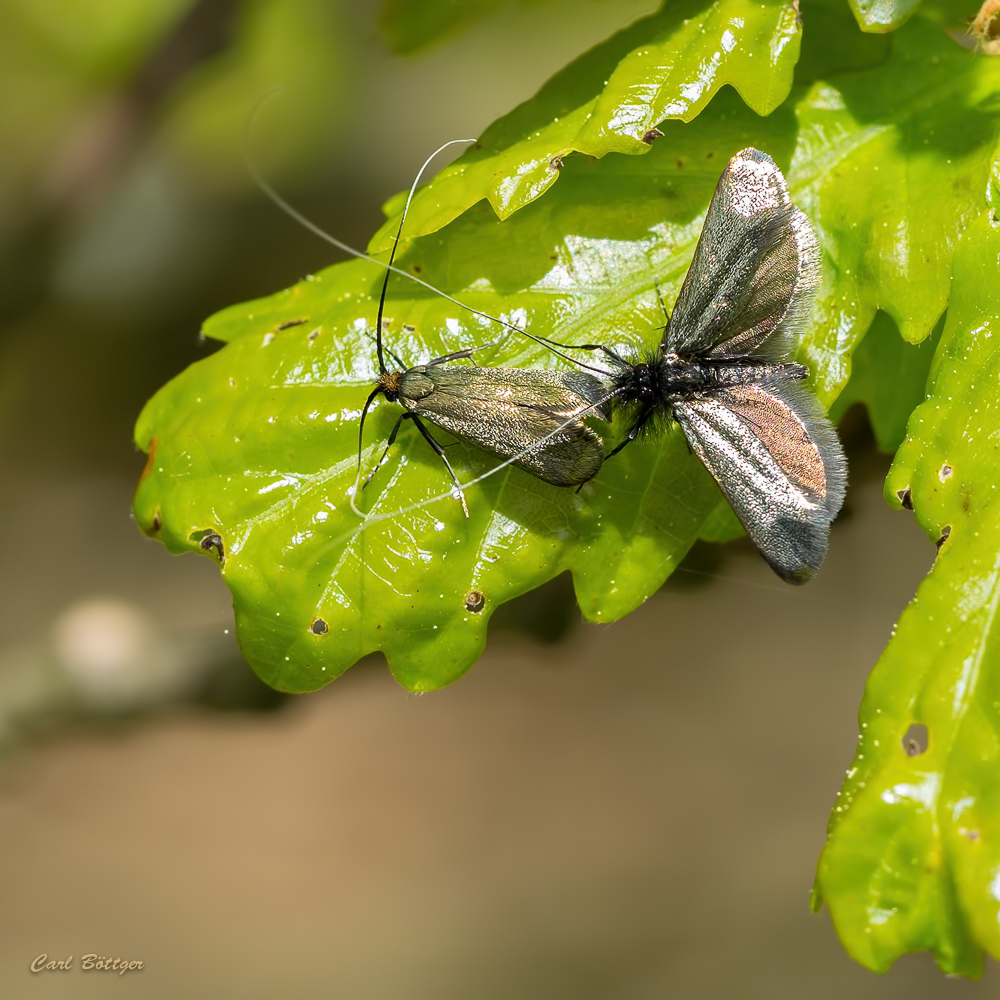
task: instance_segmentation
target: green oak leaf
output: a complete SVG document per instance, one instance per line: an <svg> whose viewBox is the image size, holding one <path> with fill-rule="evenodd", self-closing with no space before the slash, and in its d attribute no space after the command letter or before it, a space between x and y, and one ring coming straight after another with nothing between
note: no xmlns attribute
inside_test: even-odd
<svg viewBox="0 0 1000 1000"><path fill-rule="evenodd" d="M914 408L925 399L928 375L943 323L943 316L929 337L914 346L900 338L898 329L886 313L879 311L851 360L851 378L830 410L831 418L837 421L853 403L865 402L878 448L886 453L893 453L904 439L908 420Z"/></svg>
<svg viewBox="0 0 1000 1000"><path fill-rule="evenodd" d="M564 571L571 571L584 616L610 622L634 609L661 585L700 533L719 538L731 533L717 488L676 431L624 450L578 496L508 467L469 491L470 519L451 496L400 516L392 513L448 492L441 462L416 434L404 433L359 503L379 519L362 530L347 496L355 481L358 419L375 373L370 335L382 276L377 264L363 261L339 264L267 299L232 307L206 322L205 334L229 344L163 387L140 416L135 439L152 457L135 499L137 523L175 551L196 550L218 560L234 596L239 637L246 656L266 681L284 690L310 690L334 678L365 653L381 648L400 682L414 690L438 687L458 677L478 657L493 609ZM987 181L996 128L986 129L988 84L1000 82L1000 64L975 58L918 18L892 37L892 54L879 68L803 87L768 118L760 118L727 90L692 123L665 122L663 139L646 156L567 160L560 185L503 223L482 203L440 231L411 242L399 263L475 306L561 341L653 345L663 322L653 283L672 301L687 268L719 172L730 155L747 144L767 150L787 169L793 197L817 223L828 278L815 326L801 346L821 399L829 403L848 379L847 357L878 307L898 316L913 299L910 338L929 334L944 305L953 247ZM393 277L386 341L409 365L492 338L496 331L437 296ZM515 335L479 358L481 364L558 366L565 363ZM362 467L371 469L400 410L382 403L369 414ZM464 482L495 466L490 455L441 435ZM912 94L905 77L922 57L947 68ZM867 87L883 116L863 115L853 96ZM908 272L931 286L906 294ZM929 123L916 151L906 144ZM865 200L856 192L867 187L879 195ZM890 260L873 257L873 241Z"/></svg>
<svg viewBox="0 0 1000 1000"><path fill-rule="evenodd" d="M897 506L911 501L917 520L940 547L935 564L901 618L891 640L868 681L860 715L861 735L857 754L835 808L817 876L813 905L826 901L839 934L854 959L880 972L905 952L930 948L944 972L978 975L985 951L1000 959L1000 596L1000 225L993 211L981 215L967 230L956 253L951 302L932 368L929 398L914 411L886 484L886 497Z"/></svg>
<svg viewBox="0 0 1000 1000"><path fill-rule="evenodd" d="M800 15L803 21L803 31L799 60L795 69L794 80L798 83L810 83L841 73L871 69L885 61L890 50L890 39L883 35L862 33L848 6L841 0L801 0Z"/></svg>
<svg viewBox="0 0 1000 1000"><path fill-rule="evenodd" d="M547 83L537 95L491 125L472 148L438 174L415 198L406 221L409 239L438 230L484 197L503 220L541 195L559 178L561 159L574 152L600 157L610 152L648 153L654 128L665 120L691 121L726 83L736 88L746 103L761 115L770 114L788 95L799 50L801 26L794 0L680 0L626 28L570 64ZM403 202L399 198L389 206L389 219L370 242L372 253L387 249L395 235Z"/></svg>
<svg viewBox="0 0 1000 1000"><path fill-rule="evenodd" d="M850 352L881 308L892 318L906 341L915 344L929 335L947 305L952 253L965 227L980 210L995 153L1000 112L1000 62L972 55L924 20L915 18L891 37L891 56L879 67L815 83L798 110L800 129L798 152L789 179L792 189L800 188L799 202L817 226L826 255L824 265L825 286L819 296L820 327L839 330L839 336L809 355L821 376L820 394L831 401L849 375Z"/></svg>
<svg viewBox="0 0 1000 1000"><path fill-rule="evenodd" d="M850 6L860 27L867 32L883 33L895 30L907 21L920 5L921 0L850 0Z"/></svg>

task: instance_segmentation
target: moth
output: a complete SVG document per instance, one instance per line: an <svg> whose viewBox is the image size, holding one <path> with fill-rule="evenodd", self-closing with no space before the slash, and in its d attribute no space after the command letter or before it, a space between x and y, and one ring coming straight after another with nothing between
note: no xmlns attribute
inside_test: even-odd
<svg viewBox="0 0 1000 1000"><path fill-rule="evenodd" d="M327 233L281 197L265 179L248 156L247 166L259 187L280 208L311 232L348 254L385 268L374 336L379 371L359 421L358 481L360 476L365 418L378 396L403 407L403 412L390 432L384 452L363 484L370 482L392 447L403 422L409 419L442 460L456 486L460 485L445 451L424 423L428 421L497 455L546 482L559 486L581 486L596 475L604 461L603 439L583 421L587 415L610 420L602 371L585 366L561 352L556 344L457 300L418 276L394 266L395 255L412 198L429 164L446 148L475 140L448 140L423 163L410 188L388 262L377 260ZM576 367L577 371L553 371L449 364L495 346L505 338L450 353L411 368L383 346L383 317L390 273L409 279L465 310L542 345ZM385 361L386 354L400 367L390 370ZM467 516L464 492L457 491Z"/></svg>
<svg viewBox="0 0 1000 1000"><path fill-rule="evenodd" d="M497 345L500 340L456 351L411 368L384 347L382 338L384 305L396 251L409 205L426 163L412 185L382 282L375 337L379 375L363 408L359 424L359 475L365 422L369 409L379 396L404 408L390 433L383 454L363 485L367 485L387 456L404 421L409 419L443 462L456 487L461 485L444 449L425 425L425 420L483 448L544 481L557 486L581 486L596 475L604 462L603 440L583 419L590 414L609 421L608 392L601 378L579 369L573 372L450 364ZM518 333L554 349L546 340L517 329ZM391 371L384 360L387 352L400 368ZM470 516L463 491L457 490L465 515Z"/></svg>
<svg viewBox="0 0 1000 1000"><path fill-rule="evenodd" d="M819 570L827 551L830 525L842 506L846 485L846 461L835 430L813 396L801 383L810 375L806 367L789 359L808 316L820 271L817 239L805 214L791 202L784 177L770 155L749 147L734 155L719 178L693 258L672 311L668 313L660 346L644 355L624 356L603 345L579 345L602 352L612 371L607 376L612 412L624 412L630 425L626 436L608 458L645 432L673 421L679 424L690 448L710 473L760 553L782 579L794 583L806 582Z"/></svg>

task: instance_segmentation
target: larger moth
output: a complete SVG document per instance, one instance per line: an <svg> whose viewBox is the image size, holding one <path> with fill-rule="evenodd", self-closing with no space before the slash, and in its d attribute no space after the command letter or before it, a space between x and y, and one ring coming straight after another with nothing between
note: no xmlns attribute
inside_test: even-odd
<svg viewBox="0 0 1000 1000"><path fill-rule="evenodd" d="M819 274L819 248L809 220L790 200L784 176L769 155L748 147L734 155L719 178L692 261L658 347L644 356L627 357L597 344L613 368L608 378L612 409L624 409L630 418L629 432L611 456L658 422L677 421L694 453L711 473L754 544L779 576L790 582L805 582L819 570L827 550L830 524L843 505L847 467L837 434L812 394L801 385L809 369L789 359L808 317Z"/></svg>

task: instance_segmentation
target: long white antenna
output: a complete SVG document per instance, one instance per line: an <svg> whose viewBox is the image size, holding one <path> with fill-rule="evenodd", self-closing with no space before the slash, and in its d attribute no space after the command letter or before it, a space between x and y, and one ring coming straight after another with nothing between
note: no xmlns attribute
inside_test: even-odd
<svg viewBox="0 0 1000 1000"><path fill-rule="evenodd" d="M357 250L324 230L301 213L275 191L258 169L250 153L252 128L257 117L265 103L279 92L275 89L265 94L253 108L248 118L244 142L244 157L248 171L258 185L275 204L311 232L349 255L375 264L392 273L402 276L431 291L472 314L498 324L539 344L577 367L603 375L607 374L603 370L586 364L560 351L552 342L529 333L522 328L462 302L416 275L380 260L365 252ZM446 142L431 155L421 168L418 178L437 155L451 145L463 143L471 144L477 141L473 139L457 139ZM411 189L406 205L408 208L416 189L416 181Z"/></svg>

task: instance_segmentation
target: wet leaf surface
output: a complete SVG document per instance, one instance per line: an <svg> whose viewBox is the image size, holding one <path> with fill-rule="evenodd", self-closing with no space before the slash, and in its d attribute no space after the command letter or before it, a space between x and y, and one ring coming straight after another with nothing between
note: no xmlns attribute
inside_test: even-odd
<svg viewBox="0 0 1000 1000"><path fill-rule="evenodd" d="M793 0L680 0L633 24L585 54L550 80L537 95L491 125L475 146L446 168L416 196L406 223L411 238L436 231L485 197L502 220L536 199L558 180L564 159L577 152L600 158L610 152L646 154L655 140L653 130L665 120L691 121L726 83L736 88L749 106L762 115L770 114L788 95L799 50L801 23ZM390 246L403 203L399 198L389 206L389 220L370 243L373 252Z"/></svg>
<svg viewBox="0 0 1000 1000"><path fill-rule="evenodd" d="M470 519L450 496L400 516L392 513L447 492L448 478L439 460L411 428L402 433L386 465L360 499L363 510L385 519L362 523L348 503L355 480L358 418L375 373L371 338L381 274L372 262L338 264L276 296L230 308L207 321L205 332L228 346L176 378L151 400L136 426L139 445L155 452L135 498L138 523L175 551L196 550L219 562L236 604L240 641L249 660L267 681L286 691L318 688L368 652L381 648L400 682L413 689L435 688L454 680L477 658L495 607L570 569L581 607L589 620L610 621L630 612L660 586L700 533L727 538L733 525L722 513L705 524L721 497L677 431L628 448L577 495L507 468L468 492ZM821 399L829 404L848 379L850 355L879 307L896 318L909 341L929 334L947 301L952 249L986 189L995 137L1000 62L977 59L918 17L891 38L893 51L881 66L801 87L768 118L759 118L731 91L722 94L692 123L669 122L648 155L568 159L559 186L503 223L482 203L436 233L412 242L400 263L470 303L561 341L653 346L663 322L653 280L671 302L685 273L717 175L731 154L749 144L769 151L788 172L793 197L809 214L820 233L826 278L815 325L801 347ZM393 277L386 340L408 365L492 338L495 331L441 298ZM565 364L538 347L513 337L479 362L512 366ZM366 428L364 469L375 463L399 409L376 405ZM495 466L492 456L439 434L465 482ZM470 591L485 595L482 611L466 610ZM622 431L594 424L614 442Z"/></svg>
<svg viewBox="0 0 1000 1000"><path fill-rule="evenodd" d="M906 951L931 949L944 972L976 975L982 968L983 950L1000 957L1000 782L1000 489L997 472L1000 460L1000 225L988 211L966 231L956 255L951 304L932 369L929 398L914 411L886 484L886 498L898 507L909 496L918 522L940 547L934 566L900 619L895 633L869 680L860 716L861 742L831 819L829 839L819 866L814 903L827 902L842 940L856 960L880 972Z"/></svg>

